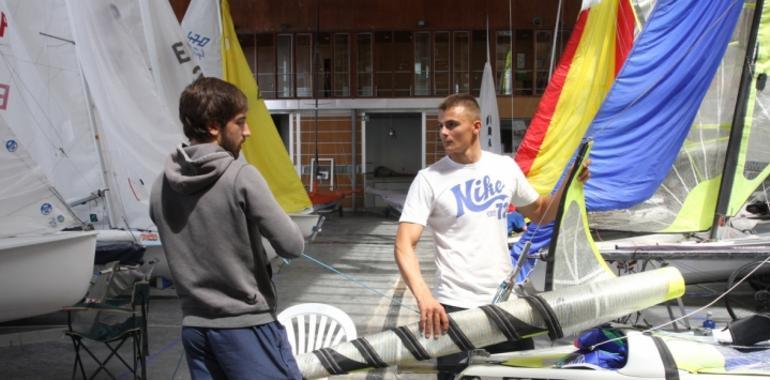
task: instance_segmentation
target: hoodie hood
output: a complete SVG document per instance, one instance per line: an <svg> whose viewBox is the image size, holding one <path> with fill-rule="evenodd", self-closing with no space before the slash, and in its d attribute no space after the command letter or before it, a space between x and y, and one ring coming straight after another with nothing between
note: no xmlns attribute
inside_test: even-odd
<svg viewBox="0 0 770 380"><path fill-rule="evenodd" d="M233 155L225 150L219 145L215 143L189 145L183 144L179 146L166 163L164 171L166 179L173 190L185 194L193 194L212 185L225 171L234 160Z"/></svg>

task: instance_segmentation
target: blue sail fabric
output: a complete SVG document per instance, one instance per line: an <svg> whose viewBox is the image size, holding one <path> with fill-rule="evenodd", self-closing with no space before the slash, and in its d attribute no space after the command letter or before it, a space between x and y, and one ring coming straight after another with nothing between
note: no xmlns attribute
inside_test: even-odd
<svg viewBox="0 0 770 380"><path fill-rule="evenodd" d="M665 0L659 1L643 31L637 39L621 71L586 134L595 140L591 155L591 180L586 183L585 195L588 211L599 211L628 208L647 199L654 193L669 171L686 137L723 56L742 9L743 0L694 0L684 1Z"/></svg>
<svg viewBox="0 0 770 380"><path fill-rule="evenodd" d="M595 141L591 153L591 179L586 182L585 191L586 204L589 211L599 211L628 208L649 198L655 191L668 173L685 139L727 47L743 6L743 0L660 0L640 34L586 135ZM552 231L551 226L530 227L526 234L511 250L512 261L516 262L525 242L532 240L532 254L549 244ZM532 268L528 264L521 272L530 272Z"/></svg>

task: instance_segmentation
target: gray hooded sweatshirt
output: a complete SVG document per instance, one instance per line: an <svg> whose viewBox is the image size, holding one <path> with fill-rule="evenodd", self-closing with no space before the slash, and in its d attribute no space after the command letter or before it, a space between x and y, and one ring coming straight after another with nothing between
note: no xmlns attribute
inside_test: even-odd
<svg viewBox="0 0 770 380"><path fill-rule="evenodd" d="M255 167L235 160L231 154L215 143L179 147L166 163L164 172L154 184L151 196L150 214L158 229L165 253L182 306L184 326L218 328L238 328L264 324L275 320L276 294L271 278L271 271L261 239L265 237L281 257L292 258L300 256L304 247L304 240L298 227L284 212L275 200L264 179Z"/></svg>

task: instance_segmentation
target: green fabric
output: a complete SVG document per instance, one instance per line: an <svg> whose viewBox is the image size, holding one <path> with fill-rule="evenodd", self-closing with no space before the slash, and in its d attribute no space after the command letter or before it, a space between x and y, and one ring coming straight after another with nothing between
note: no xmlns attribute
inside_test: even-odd
<svg viewBox="0 0 770 380"><path fill-rule="evenodd" d="M761 93L757 93L757 80L760 75L767 75L770 70L770 50L765 42L770 41L770 10L766 5L763 9L757 38L759 42L755 67L748 100L744 127L735 178L728 207L727 214L731 216L736 214L751 194L770 174L770 165L765 164L770 160L766 149L763 157L751 157L749 149L752 141L756 144L761 139L768 136L770 103L770 89L766 88ZM764 167L757 176L748 177L746 171L746 165L748 160L752 160L765 163ZM762 144L768 144L765 140Z"/></svg>

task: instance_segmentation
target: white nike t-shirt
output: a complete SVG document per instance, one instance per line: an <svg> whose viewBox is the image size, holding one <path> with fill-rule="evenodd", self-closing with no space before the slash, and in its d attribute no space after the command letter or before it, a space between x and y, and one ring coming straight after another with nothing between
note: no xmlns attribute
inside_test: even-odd
<svg viewBox="0 0 770 380"><path fill-rule="evenodd" d="M507 244L507 230L506 219L508 205L525 206L534 202L540 196L529 183L516 163L511 157L483 151L479 161L471 164L458 164L446 156L426 169L420 171L411 185L399 220L431 227L436 250L435 262L437 269L437 277L433 292L439 302L458 307L469 308L491 303L497 288L513 268Z"/></svg>

